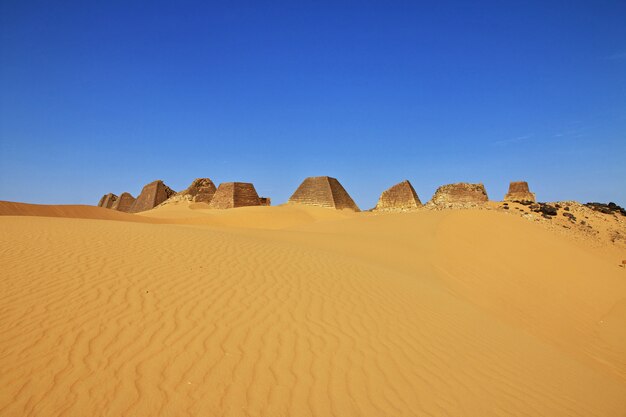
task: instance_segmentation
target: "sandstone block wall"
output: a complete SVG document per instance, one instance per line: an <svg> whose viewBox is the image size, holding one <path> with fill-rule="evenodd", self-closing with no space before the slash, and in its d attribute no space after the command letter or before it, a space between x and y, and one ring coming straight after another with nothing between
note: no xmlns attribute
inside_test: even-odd
<svg viewBox="0 0 626 417"><path fill-rule="evenodd" d="M259 197L260 205L265 206L271 206L271 199L268 197Z"/></svg>
<svg viewBox="0 0 626 417"><path fill-rule="evenodd" d="M409 210L419 208L422 204L417 194L409 181L405 180L389 188L382 193L374 210Z"/></svg>
<svg viewBox="0 0 626 417"><path fill-rule="evenodd" d="M536 202L535 194L529 191L529 187L527 182L523 181L516 181L510 183L508 193L504 196L504 201L527 201Z"/></svg>
<svg viewBox="0 0 626 417"><path fill-rule="evenodd" d="M480 204L488 201L488 197L485 188L483 184L457 183L442 186L437 189L431 201L432 204L437 205L473 204Z"/></svg>
<svg viewBox="0 0 626 417"><path fill-rule="evenodd" d="M337 179L326 176L318 177L307 177L289 199L289 203L301 204L324 207L339 209L350 209L356 211L360 211L358 207L344 188Z"/></svg>
<svg viewBox="0 0 626 417"><path fill-rule="evenodd" d="M166 185L164 184L162 180L156 180L144 186L140 194L132 206L129 212L134 213L149 210L160 204L176 193Z"/></svg>
<svg viewBox="0 0 626 417"><path fill-rule="evenodd" d="M220 184L209 204L209 208L220 209L225 209L249 206L257 206L261 205L260 199L252 183L234 182Z"/></svg>
<svg viewBox="0 0 626 417"><path fill-rule="evenodd" d="M123 192L116 201L111 208L114 210L125 212L129 212L131 208L135 202L135 198L128 192Z"/></svg>

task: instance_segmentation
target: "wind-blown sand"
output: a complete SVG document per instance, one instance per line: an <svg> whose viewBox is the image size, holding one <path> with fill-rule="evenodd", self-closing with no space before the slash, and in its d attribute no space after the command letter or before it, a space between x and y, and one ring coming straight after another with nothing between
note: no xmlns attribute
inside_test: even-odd
<svg viewBox="0 0 626 417"><path fill-rule="evenodd" d="M1 203L0 220L0 416L573 416L626 416L626 270L617 265L626 257L622 248L608 243L591 245L518 216L496 210L423 210L407 213L377 215L298 206L256 207L213 212L200 206L168 205L137 216L81 206L48 207Z"/></svg>

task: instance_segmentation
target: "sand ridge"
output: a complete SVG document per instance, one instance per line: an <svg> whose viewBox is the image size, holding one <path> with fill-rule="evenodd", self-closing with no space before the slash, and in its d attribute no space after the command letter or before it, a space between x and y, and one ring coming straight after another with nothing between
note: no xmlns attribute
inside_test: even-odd
<svg viewBox="0 0 626 417"><path fill-rule="evenodd" d="M220 212L170 205L132 216L142 222L50 217L57 209L38 216L0 216L0 366L0 416L138 415L317 416L481 415L486 416L623 416L626 409L626 338L622 324L626 318L626 271L604 256L533 221L497 210L426 210L397 214L345 213L321 208L251 207ZM607 252L616 256L620 251L606 245Z"/></svg>

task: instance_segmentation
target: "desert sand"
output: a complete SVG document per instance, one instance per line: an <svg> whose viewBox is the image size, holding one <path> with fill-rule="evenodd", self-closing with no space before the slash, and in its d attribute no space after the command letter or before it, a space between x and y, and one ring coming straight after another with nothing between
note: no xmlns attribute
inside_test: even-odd
<svg viewBox="0 0 626 417"><path fill-rule="evenodd" d="M609 215L587 216L594 232L568 224L565 218L552 221L529 218L520 207L503 210L501 204L490 203L489 209L419 210L403 213L361 213L304 206L248 207L221 211L208 209L205 203L167 205L136 215L88 206L39 206L2 202L0 208L0 416L579 416L626 416L626 269L619 265L626 256L624 241L609 241Z"/></svg>

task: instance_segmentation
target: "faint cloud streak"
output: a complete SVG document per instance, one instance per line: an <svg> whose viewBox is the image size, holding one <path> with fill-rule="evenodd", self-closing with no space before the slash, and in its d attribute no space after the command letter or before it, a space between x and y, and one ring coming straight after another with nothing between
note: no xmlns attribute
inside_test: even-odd
<svg viewBox="0 0 626 417"><path fill-rule="evenodd" d="M611 60L619 60L626 59L626 52L619 52L615 53L606 57L606 59Z"/></svg>
<svg viewBox="0 0 626 417"><path fill-rule="evenodd" d="M504 146L522 142L532 138L533 134L527 134L529 135L525 135L508 139L506 139L495 141L492 144L496 146Z"/></svg>

